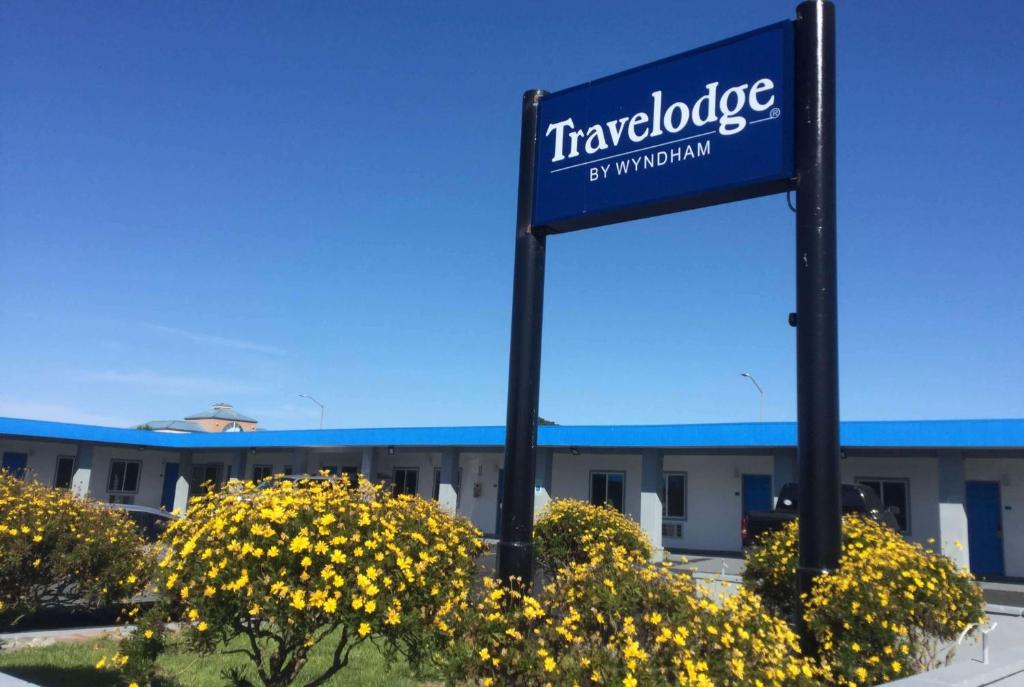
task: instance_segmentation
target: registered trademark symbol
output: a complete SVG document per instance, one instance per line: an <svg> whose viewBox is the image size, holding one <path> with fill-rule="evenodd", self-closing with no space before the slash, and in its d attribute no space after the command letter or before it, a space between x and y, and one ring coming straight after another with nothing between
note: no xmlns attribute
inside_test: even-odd
<svg viewBox="0 0 1024 687"><path fill-rule="evenodd" d="M770 110L770 117L773 118L777 118L781 115L781 111L780 108L776 107Z"/></svg>

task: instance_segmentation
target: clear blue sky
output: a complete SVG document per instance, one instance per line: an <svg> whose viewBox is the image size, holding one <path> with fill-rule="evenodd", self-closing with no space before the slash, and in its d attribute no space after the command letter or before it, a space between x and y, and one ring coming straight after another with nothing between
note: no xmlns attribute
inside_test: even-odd
<svg viewBox="0 0 1024 687"><path fill-rule="evenodd" d="M316 426L318 409L296 395L307 392L325 402L332 427L504 423L520 99L527 87L555 90L793 16L795 2L348 3L48 2L9 0L0 9L0 415L116 424L179 417L224 400L273 428ZM1022 80L1024 4L1008 2L838 3L839 186L841 411L845 419L1024 417L1024 149ZM767 420L795 417L795 340L785 316L794 308L794 219L781 195L736 204L550 238L540 413L561 423L659 423L757 420L757 394L740 372L751 371L767 391Z"/></svg>

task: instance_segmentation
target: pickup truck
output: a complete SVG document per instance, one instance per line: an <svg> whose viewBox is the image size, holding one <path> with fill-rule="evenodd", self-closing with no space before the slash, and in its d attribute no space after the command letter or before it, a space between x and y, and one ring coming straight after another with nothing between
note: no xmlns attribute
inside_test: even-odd
<svg viewBox="0 0 1024 687"><path fill-rule="evenodd" d="M786 483L781 489L774 511L752 511L743 516L741 522L741 535L743 546L748 547L752 545L758 536L765 532L776 530L798 517L798 485L794 483ZM899 531L899 527L894 514L895 508L887 509L883 507L876 493L869 487L857 484L841 484L841 506L843 514L857 513Z"/></svg>

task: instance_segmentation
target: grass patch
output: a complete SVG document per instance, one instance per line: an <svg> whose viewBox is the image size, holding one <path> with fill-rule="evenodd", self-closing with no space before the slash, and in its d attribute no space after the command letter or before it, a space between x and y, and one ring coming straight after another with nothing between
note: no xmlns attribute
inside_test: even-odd
<svg viewBox="0 0 1024 687"><path fill-rule="evenodd" d="M45 647L35 647L0 653L0 671L45 687L120 687L125 684L117 673L106 670L96 670L95 665L101 657L113 655L117 648L116 640L105 639L65 642ZM236 667L257 685L255 675L247 656L216 654L201 656L190 652L180 642L171 642L158 662L160 684L168 686L209 687L223 687L229 683L225 675L228 670ZM388 663L373 646L364 643L353 650L349 665L326 684L356 687L411 687L422 684L403 661ZM322 672L330 662L330 644L324 641L315 649L295 684L301 685Z"/></svg>

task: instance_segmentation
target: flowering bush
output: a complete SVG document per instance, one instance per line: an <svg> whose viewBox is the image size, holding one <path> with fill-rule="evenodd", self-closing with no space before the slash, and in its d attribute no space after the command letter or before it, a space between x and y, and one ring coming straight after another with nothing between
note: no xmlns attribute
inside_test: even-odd
<svg viewBox="0 0 1024 687"><path fill-rule="evenodd" d="M638 523L608 505L599 506L573 499L557 499L550 502L540 514L534 527L534 543L537 565L551 575L571 563L586 563L592 554L607 545L624 548L628 552L637 554L646 560L650 558L652 553L650 542Z"/></svg>
<svg viewBox="0 0 1024 687"><path fill-rule="evenodd" d="M954 639L969 624L984 620L984 604L980 589L967 570L958 570L951 559L908 542L891 529L855 515L847 515L843 523L843 550L838 571L817 578L804 617L822 648L822 661L830 667L835 683L855 685L877 684L937 666L940 643ZM763 537L748 555L743 584L762 595L769 607L780 613L791 613L796 603L795 576L798 542L797 522Z"/></svg>
<svg viewBox="0 0 1024 687"><path fill-rule="evenodd" d="M389 651L402 653L415 665L424 659L433 643L434 615L450 596L464 593L473 577L474 561L484 548L480 533L465 520L445 513L433 502L405 495L394 497L387 491L363 481L351 489L347 481L272 480L269 484L235 483L231 490L215 491L191 500L188 515L170 526L163 539L169 550L159 565L158 584L174 616L188 622L191 641L201 650L210 651L241 635L247 642L245 651L264 685L291 685L315 644L330 641L334 661L308 685L320 685L346 666L352 647L374 637Z"/></svg>
<svg viewBox="0 0 1024 687"><path fill-rule="evenodd" d="M101 607L129 597L143 584L148 557L145 553L145 544L128 515L92 500L78 497L65 490L51 488L32 481L22 481L0 470L0 626L15 624L24 616L43 610L71 605Z"/></svg>
<svg viewBox="0 0 1024 687"><path fill-rule="evenodd" d="M485 685L622 685L626 687L672 685L729 686L814 685L817 675L814 665L800 656L796 637L785 623L763 612L758 597L747 590L716 600L694 588L690 579L620 548L608 548L585 564L573 563L559 572L534 598L487 578L482 593L473 601L454 599L444 606L436 624L449 638L444 669L450 683L461 681Z"/></svg>

